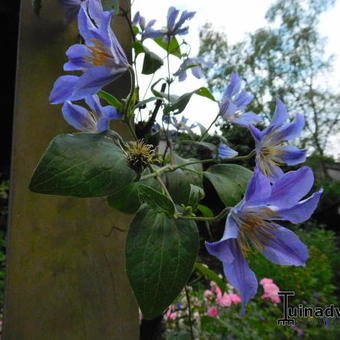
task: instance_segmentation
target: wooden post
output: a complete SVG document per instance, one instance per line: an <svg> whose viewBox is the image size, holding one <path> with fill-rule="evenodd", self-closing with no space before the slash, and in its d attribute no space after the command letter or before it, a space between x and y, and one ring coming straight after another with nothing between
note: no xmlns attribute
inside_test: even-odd
<svg viewBox="0 0 340 340"><path fill-rule="evenodd" d="M111 228L127 229L131 217L114 211L107 207L105 199L82 199L48 196L31 193L28 188L31 175L40 157L51 139L57 134L73 131L64 122L61 115L61 107L48 105L48 97L55 79L63 73L62 66L66 60L65 53L67 47L78 41L78 32L75 24L65 27L62 12L56 0L44 0L40 17L33 15L32 0L21 0L19 51L17 74L11 185L6 294L4 323L5 327L4 340L113 340L117 339L132 340L138 339L138 310L125 273L124 264L124 248L126 232ZM123 18L118 17L115 21L117 36L126 49L131 35ZM116 96L128 91L128 77L113 84L113 91L117 87ZM120 4L128 9L129 4L125 1Z"/></svg>

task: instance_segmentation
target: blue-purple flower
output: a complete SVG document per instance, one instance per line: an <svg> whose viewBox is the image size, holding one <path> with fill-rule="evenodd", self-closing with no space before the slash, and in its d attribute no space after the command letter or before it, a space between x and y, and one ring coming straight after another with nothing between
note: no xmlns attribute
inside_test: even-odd
<svg viewBox="0 0 340 340"><path fill-rule="evenodd" d="M66 54L70 60L64 66L64 71L83 71L82 76L68 75L59 77L56 81L50 96L50 103L57 104L67 101L79 100L93 94L97 93L101 88L115 80L123 74L128 68L129 64L124 52L109 25L114 11L103 11L101 2L97 0L85 0L81 5L78 16L78 24L80 33L85 40L85 44L77 44L73 45L67 50Z"/></svg>
<svg viewBox="0 0 340 340"><path fill-rule="evenodd" d="M241 80L238 74L234 72L231 75L231 79L229 84L223 94L220 104L220 109L219 113L224 119L234 124L242 126L247 126L261 122L261 118L253 112L243 112L246 108L249 103L253 100L254 96L248 92L241 90Z"/></svg>
<svg viewBox="0 0 340 340"><path fill-rule="evenodd" d="M59 2L61 5L63 9L66 23L70 23L72 21L77 17L81 4L82 0L59 0Z"/></svg>
<svg viewBox="0 0 340 340"><path fill-rule="evenodd" d="M323 190L316 192L306 199L301 200L310 190L314 181L312 170L307 167L303 167L298 170L286 173L273 184L257 170L248 184L244 199L231 210L227 218L224 234L221 240L211 243L206 242L206 246L209 253L217 257L223 264L224 272L227 279L240 293L243 305L242 313L251 298L256 294L258 285L254 272L249 268L246 258L250 246L255 247L265 257L273 263L283 265L304 266L308 256L308 250L295 233L279 225L275 221L286 220L296 224L308 220L316 208Z"/></svg>
<svg viewBox="0 0 340 340"><path fill-rule="evenodd" d="M262 131L253 126L249 127L252 134L255 140L256 146L256 167L266 176L272 178L276 178L282 175L282 170L278 167L283 164L294 165L304 162L306 158L306 150L301 150L296 147L286 145L285 142L299 136L304 126L304 118L302 114L297 114L294 121L290 123L286 123L288 116L288 111L284 104L277 98L275 113L269 126Z"/></svg>
<svg viewBox="0 0 340 340"><path fill-rule="evenodd" d="M223 159L228 158L232 158L238 155L238 152L231 148L227 145L223 143L220 143L218 147L218 153L217 151L218 157Z"/></svg>
<svg viewBox="0 0 340 340"><path fill-rule="evenodd" d="M139 26L141 35L141 39L142 41L148 38L156 38L160 37L164 35L164 32L160 30L155 30L153 27L156 22L156 20L150 20L147 24L144 17L140 15L139 10L135 15L133 19L132 24L135 26Z"/></svg>
<svg viewBox="0 0 340 340"><path fill-rule="evenodd" d="M166 118L169 116L165 116L164 118L165 118L164 120L175 127L178 130L186 130L195 128L197 125L195 124L187 125L188 120L189 119L183 116L182 116L181 120L179 120L175 117Z"/></svg>
<svg viewBox="0 0 340 340"><path fill-rule="evenodd" d="M198 79L202 78L204 75L202 71L203 66L204 67L208 67L212 64L206 62L203 58L204 57L198 57L194 58L187 58L181 65L174 75L177 76L179 81L184 81L187 77L187 71L190 69L193 76L197 78Z"/></svg>
<svg viewBox="0 0 340 340"><path fill-rule="evenodd" d="M121 119L122 117L121 113L111 106L102 106L99 99L100 98L96 95L85 97L85 101L89 108L87 109L79 105L74 104L70 101L66 101L63 105L62 110L63 116L66 122L78 130L85 132L89 132L96 133L103 132L109 128L109 123L111 119Z"/></svg>
<svg viewBox="0 0 340 340"><path fill-rule="evenodd" d="M167 25L163 32L165 35L168 42L172 37L173 37L177 35L184 35L188 33L189 28L188 26L184 27L183 26L183 25L186 21L192 19L196 12L183 11L181 14L180 18L177 20L180 11L174 7L170 7L168 10L167 17Z"/></svg>

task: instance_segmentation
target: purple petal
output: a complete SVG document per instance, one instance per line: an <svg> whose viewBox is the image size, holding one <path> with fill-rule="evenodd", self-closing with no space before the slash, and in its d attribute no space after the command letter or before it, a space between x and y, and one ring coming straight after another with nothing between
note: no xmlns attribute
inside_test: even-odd
<svg viewBox="0 0 340 340"><path fill-rule="evenodd" d="M119 78L125 70L120 68L115 69L111 69L104 66L98 66L87 70L83 75L79 77L78 81L74 89L74 91L70 100L78 100L94 94L98 92L101 88Z"/></svg>
<svg viewBox="0 0 340 340"><path fill-rule="evenodd" d="M175 7L171 7L168 9L167 18L167 26L169 31L171 31L173 30L175 25L175 21L179 13L179 9L178 11Z"/></svg>
<svg viewBox="0 0 340 340"><path fill-rule="evenodd" d="M300 202L291 208L287 209L278 210L278 215L280 216L279 220L287 220L293 223L301 223L309 219L313 213L317 206L321 195L323 191L322 189L315 193L307 199Z"/></svg>
<svg viewBox="0 0 340 340"><path fill-rule="evenodd" d="M67 71L84 70L89 67L85 60L86 56L90 56L90 52L87 46L82 44L76 44L71 46L70 46L68 50L67 49L66 54L69 60L68 62L64 64L64 70Z"/></svg>
<svg viewBox="0 0 340 340"><path fill-rule="evenodd" d="M103 108L97 95L93 95L91 96L87 96L85 99L86 104L88 105L91 110L96 116L97 118L102 117L102 110Z"/></svg>
<svg viewBox="0 0 340 340"><path fill-rule="evenodd" d="M295 171L291 171L285 174L276 181L272 188L271 196L268 203L279 208L279 209L292 207L310 191L314 182L314 178L312 170L308 167L303 167Z"/></svg>
<svg viewBox="0 0 340 340"><path fill-rule="evenodd" d="M90 40L90 39L94 38L93 31L93 29L97 29L96 28L89 17L88 16L86 6L84 2L82 2L82 4L78 14L78 28L81 35L86 41Z"/></svg>
<svg viewBox="0 0 340 340"><path fill-rule="evenodd" d="M155 21L157 20L153 19L151 20L147 23L147 24L145 28L145 30L148 30L152 28L152 26L157 22Z"/></svg>
<svg viewBox="0 0 340 340"><path fill-rule="evenodd" d="M257 128L252 125L248 125L248 127L255 141L255 142L259 143L263 136L263 133Z"/></svg>
<svg viewBox="0 0 340 340"><path fill-rule="evenodd" d="M50 103L53 104L58 104L62 103L71 98L73 92L76 85L80 78L76 76L66 75L58 78L55 82L49 98Z"/></svg>
<svg viewBox="0 0 340 340"><path fill-rule="evenodd" d="M223 103L222 104L220 111L221 114L223 114L223 118L227 120L230 120L230 117L234 115L238 108L237 107L232 101L228 101L228 100Z"/></svg>
<svg viewBox="0 0 340 340"><path fill-rule="evenodd" d="M68 101L66 101L63 106L62 109L63 116L64 118L67 122L69 124L78 130L83 131L96 131L95 121L93 120L86 109L78 105L72 103Z"/></svg>
<svg viewBox="0 0 340 340"><path fill-rule="evenodd" d="M241 83L239 75L235 72L232 72L230 82L223 94L222 98L225 97L230 98L239 92Z"/></svg>
<svg viewBox="0 0 340 340"><path fill-rule="evenodd" d="M97 130L98 132L102 132L108 130L109 128L110 119L105 117L98 119L97 124L96 123Z"/></svg>
<svg viewBox="0 0 340 340"><path fill-rule="evenodd" d="M232 158L238 155L238 152L234 150L225 144L221 143L218 148L218 157L221 158Z"/></svg>
<svg viewBox="0 0 340 340"><path fill-rule="evenodd" d="M283 146L284 154L281 156L284 162L289 165L296 165L305 162L307 154L307 150L303 150L296 148L298 147L290 146L285 146L284 148Z"/></svg>
<svg viewBox="0 0 340 340"><path fill-rule="evenodd" d="M253 204L256 202L266 202L266 200L270 197L271 193L271 187L270 180L259 171L260 170L255 169L254 175L253 175L248 184L245 195L245 199L247 203Z"/></svg>
<svg viewBox="0 0 340 340"><path fill-rule="evenodd" d="M273 117L271 121L271 125L280 126L288 119L288 112L286 107L281 100L277 98L276 101L276 108Z"/></svg>
<svg viewBox="0 0 340 340"><path fill-rule="evenodd" d="M132 23L134 26L138 25L140 18L140 14L138 10L134 16Z"/></svg>
<svg viewBox="0 0 340 340"><path fill-rule="evenodd" d="M279 135L280 135L280 139L284 140L288 140L293 139L299 136L304 127L305 122L304 117L303 115L299 114L297 114L294 121L293 122L286 125L281 129Z"/></svg>
<svg viewBox="0 0 340 340"><path fill-rule="evenodd" d="M111 106L106 106L102 108L102 112L104 116L105 117L109 119L122 119L122 114L115 108Z"/></svg>
<svg viewBox="0 0 340 340"><path fill-rule="evenodd" d="M256 124L262 121L262 119L256 114L252 112L246 112L242 114L241 115L241 116L232 120L233 123L238 125L247 127L250 125Z"/></svg>
<svg viewBox="0 0 340 340"><path fill-rule="evenodd" d="M225 242L224 248L228 248L234 259L234 261L230 263L223 261L220 259L223 263L223 267L225 275L227 279L233 287L239 291L242 300L242 304L241 315L244 314L245 309L249 301L257 292L258 284L256 277L253 271L249 268L248 264L243 255L235 239L232 239Z"/></svg>
<svg viewBox="0 0 340 340"><path fill-rule="evenodd" d="M186 21L192 18L193 18L196 13L197 12L189 12L185 10L186 11L183 11L178 21L175 26L175 30L179 30L180 28L184 23Z"/></svg>
<svg viewBox="0 0 340 340"><path fill-rule="evenodd" d="M248 92L244 91L241 91L241 92L237 97L235 101L235 103L238 107L238 109L243 109L253 100L254 96Z"/></svg>
<svg viewBox="0 0 340 340"><path fill-rule="evenodd" d="M266 239L263 243L264 248L261 252L268 260L276 264L283 265L304 266L308 258L308 250L306 246L299 238L295 233L281 226L277 225L277 229L272 232L272 237Z"/></svg>
<svg viewBox="0 0 340 340"><path fill-rule="evenodd" d="M195 66L197 67L193 67L192 66L191 71L194 77L198 78L196 79L200 79L204 76L200 66Z"/></svg>

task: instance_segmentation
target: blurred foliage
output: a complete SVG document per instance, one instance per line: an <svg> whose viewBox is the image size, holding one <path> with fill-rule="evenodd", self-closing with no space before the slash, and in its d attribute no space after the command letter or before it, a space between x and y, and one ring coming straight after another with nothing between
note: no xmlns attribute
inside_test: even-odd
<svg viewBox="0 0 340 340"><path fill-rule="evenodd" d="M275 97L281 98L285 103L290 111L303 113L306 119L306 130L301 142L302 146L312 147L317 153L322 155L327 145L329 136L336 132L340 122L340 106L339 101L340 93L330 87L327 80L332 78L332 62L334 58L325 54L325 40L320 35L317 29L320 15L326 11L334 4L335 0L277 0L269 9L266 14L267 26L247 35L244 40L234 44L229 44L226 33L216 32L210 23L203 26L200 33L201 44L199 53L215 66L206 70L206 76L211 90L216 93L224 90L225 83L231 72L236 71L241 75L249 91L255 95L255 99L248 108L257 113L261 113L269 120L275 107Z"/></svg>
<svg viewBox="0 0 340 340"><path fill-rule="evenodd" d="M257 296L251 300L243 317L239 315L240 305L225 307L217 306L219 311L218 317L207 317L207 303L203 298L204 289L209 288L206 282L204 286L200 280L194 287L190 294L193 307L192 315L194 331L199 333L199 339L219 340L232 339L252 340L257 339L289 339L302 337L308 339L337 339L340 335L340 324L334 320L326 320L310 318L302 318L296 319L296 326L282 326L277 324L277 320L282 317L282 304L276 305L259 297L263 294L262 286L259 287ZM340 251L336 244L335 232L321 229L310 224L304 228L297 227L295 231L308 246L310 254L306 267L277 266L271 263L261 255L254 252L248 255L248 260L258 279L271 277L281 290L295 290L295 298L289 298L290 306L296 306L302 303L307 306L320 306L325 307L331 304L339 305L339 300L335 295L335 278L334 273L340 272ZM190 339L189 324L187 315L181 322L177 320L173 327L168 327L165 339ZM185 305L185 297L179 297L177 301Z"/></svg>

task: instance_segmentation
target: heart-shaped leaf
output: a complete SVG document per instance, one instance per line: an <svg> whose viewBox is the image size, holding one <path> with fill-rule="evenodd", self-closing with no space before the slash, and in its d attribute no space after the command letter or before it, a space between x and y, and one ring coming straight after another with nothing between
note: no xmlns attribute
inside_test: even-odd
<svg viewBox="0 0 340 340"><path fill-rule="evenodd" d="M157 70L163 65L163 60L158 55L144 47L144 53L145 53L142 71L142 73L147 75L152 74Z"/></svg>
<svg viewBox="0 0 340 340"><path fill-rule="evenodd" d="M130 226L126 246L126 261L127 273L133 290L145 319L153 319L159 315L171 304L181 291L191 275L198 251L199 245L199 239L197 227L194 221L176 219L172 219L163 213L157 213L146 204L141 207Z"/></svg>
<svg viewBox="0 0 340 340"><path fill-rule="evenodd" d="M252 171L239 165L233 164L218 164L210 167L204 174L213 185L219 197L226 206L233 206L237 204L242 198L244 194L247 184L249 180L252 175Z"/></svg>
<svg viewBox="0 0 340 340"><path fill-rule="evenodd" d="M188 205L191 188L191 184L203 188L202 164L192 164L185 168L181 168L174 171L166 174L166 181L167 187L175 203L180 204ZM172 164L179 165L187 163L194 159L185 159L173 153L173 157Z"/></svg>
<svg viewBox="0 0 340 340"><path fill-rule="evenodd" d="M176 38L174 37L168 42L163 40L162 36L161 38L157 38L153 39L157 44L170 54L171 54L179 58L181 58L181 52L179 44Z"/></svg>
<svg viewBox="0 0 340 340"><path fill-rule="evenodd" d="M107 196L121 190L133 181L137 174L129 167L125 154L116 143L120 136L112 131L108 131L100 134L84 133L59 135L53 139L39 162L37 167L33 175L30 185L30 190L36 192L45 194L82 197L92 197Z"/></svg>

